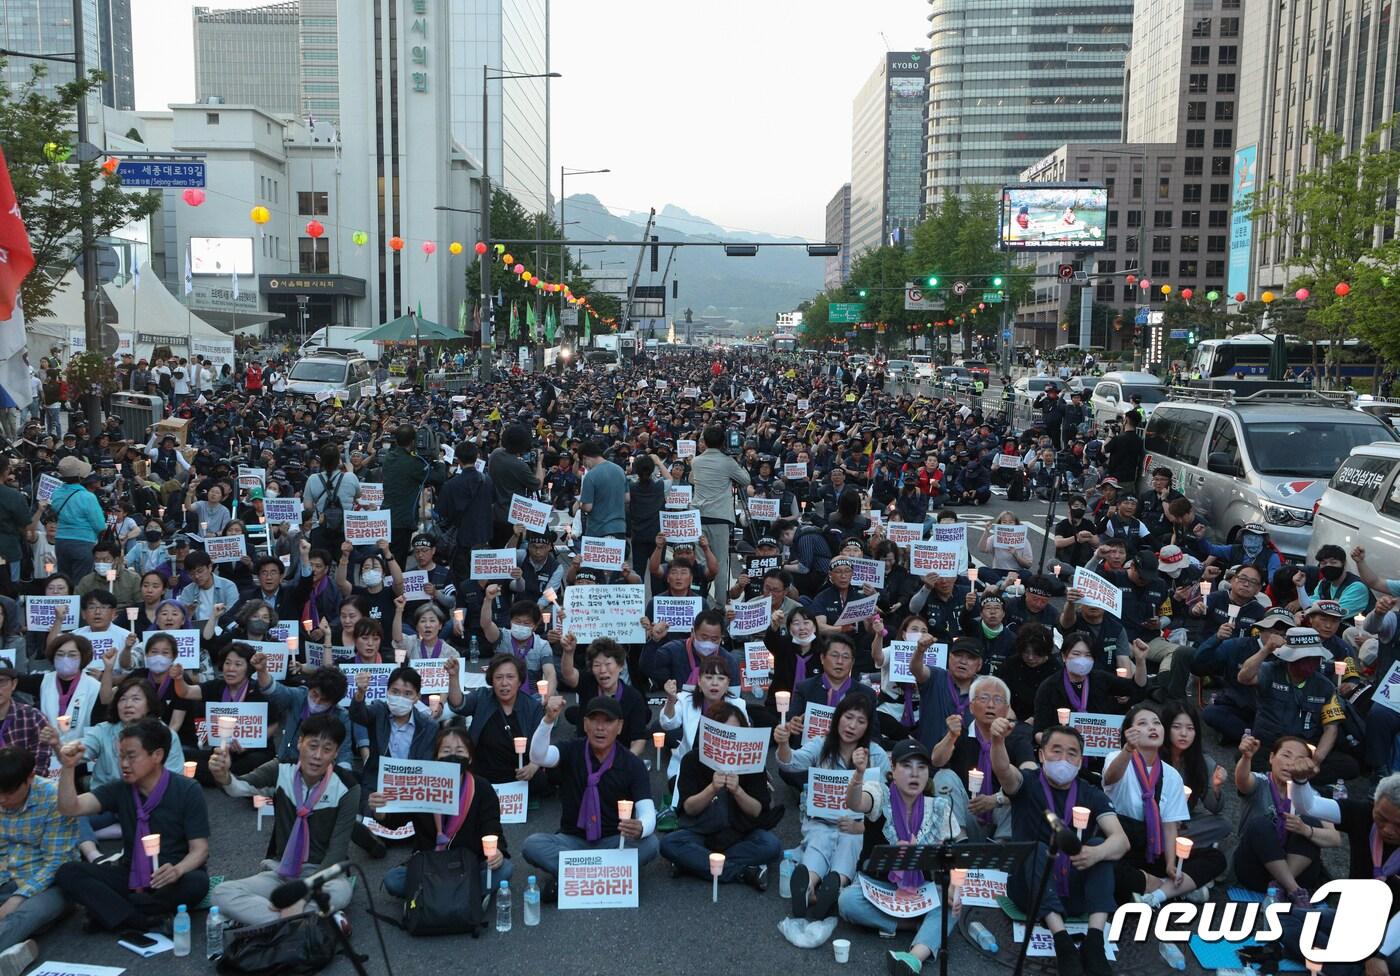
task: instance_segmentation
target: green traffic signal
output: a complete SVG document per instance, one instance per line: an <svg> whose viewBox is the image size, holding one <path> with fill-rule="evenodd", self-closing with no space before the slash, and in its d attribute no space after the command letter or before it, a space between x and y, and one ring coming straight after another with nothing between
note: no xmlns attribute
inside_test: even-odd
<svg viewBox="0 0 1400 976"><path fill-rule="evenodd" d="M930 275L926 281L927 286L931 288L937 287L939 283L939 278L935 275Z"/></svg>
<svg viewBox="0 0 1400 976"><path fill-rule="evenodd" d="M862 288L858 292L858 297L863 298L867 298L867 290Z"/></svg>
<svg viewBox="0 0 1400 976"><path fill-rule="evenodd" d="M1001 288L1003 284L1003 279L1001 276L997 276L992 279L992 285L997 288Z"/></svg>

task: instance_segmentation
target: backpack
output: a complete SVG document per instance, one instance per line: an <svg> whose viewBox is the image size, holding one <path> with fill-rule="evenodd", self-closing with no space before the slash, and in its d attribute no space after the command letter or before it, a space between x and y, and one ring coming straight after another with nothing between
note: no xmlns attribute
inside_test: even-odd
<svg viewBox="0 0 1400 976"><path fill-rule="evenodd" d="M464 934L478 937L486 926L486 914L481 887L481 863L474 851L463 849L450 849L442 851L416 851L406 865L405 895L402 918L396 922L407 933L414 936Z"/></svg>
<svg viewBox="0 0 1400 976"><path fill-rule="evenodd" d="M323 480L326 486L326 492L321 510L322 518L322 524L331 527L338 527L343 526L344 510L338 495L338 488L343 479L343 472L338 472L336 477L333 481L323 474Z"/></svg>
<svg viewBox="0 0 1400 976"><path fill-rule="evenodd" d="M277 976L281 974L314 974L329 966L340 950L332 919L313 913L308 913L287 918L273 924L231 933L229 942L217 965L218 972L226 974L246 974L250 976Z"/></svg>

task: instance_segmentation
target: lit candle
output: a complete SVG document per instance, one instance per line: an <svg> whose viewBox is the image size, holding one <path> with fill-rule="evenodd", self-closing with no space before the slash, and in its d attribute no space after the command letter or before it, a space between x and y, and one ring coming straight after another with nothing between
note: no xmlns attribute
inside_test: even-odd
<svg viewBox="0 0 1400 976"><path fill-rule="evenodd" d="M217 720L218 733L220 744L227 746L234 736L237 724L237 718L233 716L219 716Z"/></svg>
<svg viewBox="0 0 1400 976"><path fill-rule="evenodd" d="M1070 721L1071 709L1066 707L1057 708L1057 717L1060 725L1068 725Z"/></svg>
<svg viewBox="0 0 1400 976"><path fill-rule="evenodd" d="M542 620L545 630L548 631L550 627L552 616L552 612L547 610L541 612Z"/></svg>
<svg viewBox="0 0 1400 976"><path fill-rule="evenodd" d="M128 607L126 610L126 615L129 622L134 623L136 620L139 612L137 607Z"/></svg>
<svg viewBox="0 0 1400 976"><path fill-rule="evenodd" d="M496 855L498 849L499 837L496 835L483 835L481 839L484 857L488 863L486 875L486 883L485 887L487 891L491 890L492 869L489 865L489 861Z"/></svg>
<svg viewBox="0 0 1400 976"><path fill-rule="evenodd" d="M144 851L151 859L151 869L153 874L159 869L158 858L161 842L161 836L158 832L153 834L144 835L141 839Z"/></svg>
<svg viewBox="0 0 1400 976"><path fill-rule="evenodd" d="M1207 580L1202 580L1199 585L1199 589L1202 596L1203 597L1209 596L1211 589L1211 582Z"/></svg>
<svg viewBox="0 0 1400 976"><path fill-rule="evenodd" d="M298 638L297 634L289 634L285 641L289 652L293 654L297 651Z"/></svg>
<svg viewBox="0 0 1400 976"><path fill-rule="evenodd" d="M975 584L978 578L978 569L974 565L973 567L969 567L966 574L970 583Z"/></svg>
<svg viewBox="0 0 1400 976"><path fill-rule="evenodd" d="M1347 662L1344 660L1336 660L1333 665L1335 674L1339 679L1343 677L1347 668Z"/></svg>
<svg viewBox="0 0 1400 976"><path fill-rule="evenodd" d="M117 573L115 569L107 571L106 575L106 579L109 584L114 583L117 577Z"/></svg>
<svg viewBox="0 0 1400 976"><path fill-rule="evenodd" d="M1175 850L1176 856L1179 861L1185 861L1190 856L1194 843L1191 838L1178 836L1175 842Z"/></svg>
<svg viewBox="0 0 1400 976"><path fill-rule="evenodd" d="M64 714L57 717L56 721L60 734L65 734L70 730L72 719L70 715Z"/></svg>
<svg viewBox="0 0 1400 976"><path fill-rule="evenodd" d="M1226 607L1229 620L1232 622L1237 618L1240 611L1240 607L1234 604L1230 604Z"/></svg>
<svg viewBox="0 0 1400 976"><path fill-rule="evenodd" d="M787 719L787 713L790 705L791 693L787 691L779 691L775 693L775 703L780 714L781 720L785 723Z"/></svg>
<svg viewBox="0 0 1400 976"><path fill-rule="evenodd" d="M1091 810L1087 807L1081 806L1074 806L1071 811L1072 819L1072 823L1075 829L1081 831L1088 827L1089 819Z"/></svg>
<svg viewBox="0 0 1400 976"><path fill-rule="evenodd" d="M1119 667L1115 669L1117 677L1126 679L1125 678L1129 677L1129 669L1125 667Z"/></svg>
<svg viewBox="0 0 1400 976"><path fill-rule="evenodd" d="M312 620L308 619L303 619L301 623L302 623L302 627L308 634L312 631L313 627Z"/></svg>
<svg viewBox="0 0 1400 976"><path fill-rule="evenodd" d="M975 796L981 793L984 781L984 774L982 770L974 768L969 770L968 775L968 782L969 794Z"/></svg>
<svg viewBox="0 0 1400 976"><path fill-rule="evenodd" d="M536 684L538 694L542 700L546 699L549 693L549 683L547 680L541 679Z"/></svg>
<svg viewBox="0 0 1400 976"><path fill-rule="evenodd" d="M632 800L617 800L619 827L622 821L631 820L634 804ZM618 846L620 850L625 847L625 837L619 828L619 841Z"/></svg>
<svg viewBox="0 0 1400 976"><path fill-rule="evenodd" d="M967 878L967 870L964 868L953 868L950 873L951 875L951 883L954 888L960 888L964 886Z"/></svg>
<svg viewBox="0 0 1400 976"><path fill-rule="evenodd" d="M725 857L724 853L714 852L709 854L709 862L710 872L712 876L712 902L717 904L718 896L718 887L719 879L724 867Z"/></svg>
<svg viewBox="0 0 1400 976"><path fill-rule="evenodd" d="M1363 613L1357 613L1354 618L1355 626L1362 629L1367 616Z"/></svg>
<svg viewBox="0 0 1400 976"><path fill-rule="evenodd" d="M396 664L401 666L405 663L407 652L405 648L394 648L394 657Z"/></svg>
<svg viewBox="0 0 1400 976"><path fill-rule="evenodd" d="M662 758L661 754L665 743L666 733L662 731L658 731L652 733L652 739L656 752L656 767L659 771L662 767Z"/></svg>
<svg viewBox="0 0 1400 976"><path fill-rule="evenodd" d="M527 737L514 737L513 742L517 758L517 769L523 768L525 754L528 742Z"/></svg>
<svg viewBox="0 0 1400 976"><path fill-rule="evenodd" d="M464 610L460 608L453 609L453 618L455 623L460 627L464 620Z"/></svg>

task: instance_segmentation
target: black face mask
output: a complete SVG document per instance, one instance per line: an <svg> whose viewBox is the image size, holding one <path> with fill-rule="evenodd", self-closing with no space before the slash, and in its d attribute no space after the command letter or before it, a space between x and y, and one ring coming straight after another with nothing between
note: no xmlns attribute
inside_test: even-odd
<svg viewBox="0 0 1400 976"><path fill-rule="evenodd" d="M1071 519L1076 521L1082 518L1085 514L1085 510L1081 508L1070 508L1069 513Z"/></svg>
<svg viewBox="0 0 1400 976"><path fill-rule="evenodd" d="M162 537L162 532L153 530L151 531L146 531L144 534L145 541L152 543L159 543Z"/></svg>
<svg viewBox="0 0 1400 976"><path fill-rule="evenodd" d="M1329 581L1334 582L1338 580L1342 577L1345 567L1333 565L1320 566L1319 571L1322 577Z"/></svg>
<svg viewBox="0 0 1400 976"><path fill-rule="evenodd" d="M246 625L246 631L249 636L256 639L260 639L265 636L270 628L270 624L265 620L259 617L254 617L249 619Z"/></svg>

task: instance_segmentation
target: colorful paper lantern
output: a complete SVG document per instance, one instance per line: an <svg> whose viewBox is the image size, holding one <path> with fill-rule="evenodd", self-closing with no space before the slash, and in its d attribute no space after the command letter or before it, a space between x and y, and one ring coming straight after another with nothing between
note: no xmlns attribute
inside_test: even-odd
<svg viewBox="0 0 1400 976"><path fill-rule="evenodd" d="M1168 284L1163 284L1160 288L1160 293L1164 296L1168 296L1172 291L1172 287Z"/></svg>
<svg viewBox="0 0 1400 976"><path fill-rule="evenodd" d="M449 244L449 252L453 255L460 255L463 250L463 246L460 242L454 241Z"/></svg>
<svg viewBox="0 0 1400 976"><path fill-rule="evenodd" d="M499 255L505 252L505 248L503 244L495 244L494 247L495 253Z"/></svg>
<svg viewBox="0 0 1400 976"><path fill-rule="evenodd" d="M109 175L114 175L117 171L120 165L120 160L115 157L110 157L102 163L102 169Z"/></svg>
<svg viewBox="0 0 1400 976"><path fill-rule="evenodd" d="M1300 288L1295 291L1295 299L1301 302L1306 301L1310 296L1309 290L1305 288Z"/></svg>
<svg viewBox="0 0 1400 976"><path fill-rule="evenodd" d="M512 270L515 275L519 276L523 275L525 270L523 264L516 263Z"/></svg>
<svg viewBox="0 0 1400 976"><path fill-rule="evenodd" d="M504 253L501 257L502 262L505 264L510 265L515 263L514 258L510 253Z"/></svg>
<svg viewBox="0 0 1400 976"><path fill-rule="evenodd" d="M1218 291L1212 290L1207 293L1206 297L1208 301L1213 303L1218 300L1220 296Z"/></svg>
<svg viewBox="0 0 1400 976"><path fill-rule="evenodd" d="M1126 276L1126 283L1130 286L1135 284L1138 278L1134 275L1130 274Z"/></svg>
<svg viewBox="0 0 1400 976"><path fill-rule="evenodd" d="M361 230L353 232L351 239L356 246L362 246L366 244L369 238L367 233Z"/></svg>
<svg viewBox="0 0 1400 976"><path fill-rule="evenodd" d="M425 241L421 246L422 251L426 256L430 256L435 253L437 247L435 243L431 241Z"/></svg>
<svg viewBox="0 0 1400 976"><path fill-rule="evenodd" d="M1261 296L1261 300L1264 304L1269 305L1275 300L1275 294L1271 291L1265 291Z"/></svg>
<svg viewBox="0 0 1400 976"><path fill-rule="evenodd" d="M1182 299L1189 301L1194 297L1194 291L1190 288L1183 288L1180 293Z"/></svg>
<svg viewBox="0 0 1400 976"><path fill-rule="evenodd" d="M1351 291L1349 284L1345 282L1341 282L1336 285L1334 290L1336 295L1339 297L1345 297Z"/></svg>
<svg viewBox="0 0 1400 976"><path fill-rule="evenodd" d="M1234 299L1237 304L1243 304L1246 300L1247 296L1245 292L1238 292L1234 294Z"/></svg>
<svg viewBox="0 0 1400 976"><path fill-rule="evenodd" d="M267 223L270 219L270 211L265 207L260 205L252 208L250 212L250 218L255 224L262 225Z"/></svg>
<svg viewBox="0 0 1400 976"><path fill-rule="evenodd" d="M487 245L483 242L477 242L474 247L475 253L478 255L482 255L486 253L487 249Z"/></svg>
<svg viewBox="0 0 1400 976"><path fill-rule="evenodd" d="M67 161L71 155L72 151L72 147L59 144L55 142L47 142L44 147L44 155L51 161L57 163L63 163Z"/></svg>
<svg viewBox="0 0 1400 976"><path fill-rule="evenodd" d="M205 201L206 195L202 189L190 187L185 189L182 193L182 198L186 204L192 207L198 207Z"/></svg>
<svg viewBox="0 0 1400 976"><path fill-rule="evenodd" d="M403 249L405 242L400 236L394 236L389 240L388 245L390 249L396 252L400 251Z"/></svg>
<svg viewBox="0 0 1400 976"><path fill-rule="evenodd" d="M307 223L305 230L308 236L314 239L320 239L324 234L325 230L324 226L320 221L312 220Z"/></svg>
<svg viewBox="0 0 1400 976"><path fill-rule="evenodd" d="M1141 290L1146 291L1151 287L1151 281L1148 279L1140 279L1138 284Z"/></svg>

